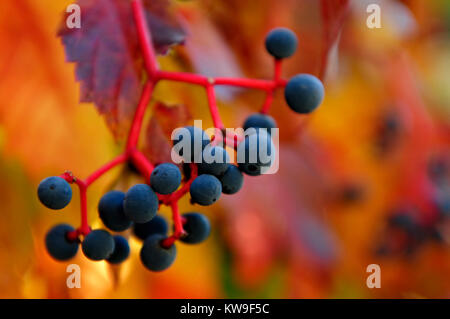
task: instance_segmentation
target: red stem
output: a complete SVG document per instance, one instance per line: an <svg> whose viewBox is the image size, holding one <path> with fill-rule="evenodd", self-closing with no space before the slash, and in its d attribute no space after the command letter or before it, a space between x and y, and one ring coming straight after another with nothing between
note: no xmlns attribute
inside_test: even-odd
<svg viewBox="0 0 450 319"><path fill-rule="evenodd" d="M208 78L204 76L196 74L183 72L170 72L159 70L157 73L157 78L166 80L175 81L193 84L205 86L205 87L210 84L211 84L211 80Z"/></svg>
<svg viewBox="0 0 450 319"><path fill-rule="evenodd" d="M84 183L80 183L82 184L78 184L80 192L80 196L81 214L81 225L79 229L78 228L78 233L83 235L87 235L90 231L91 230L89 226L88 220L87 209L87 185Z"/></svg>
<svg viewBox="0 0 450 319"><path fill-rule="evenodd" d="M116 166L127 161L129 157L125 154L121 154L114 159L97 170L88 177L85 181L85 185L86 187L90 186L90 185L104 174Z"/></svg>
<svg viewBox="0 0 450 319"><path fill-rule="evenodd" d="M78 240L79 234L86 235L90 232L90 228L88 223L87 214L87 187L86 183L82 180L77 178L70 172L66 172L59 177L64 178L68 183L74 183L78 186L80 194L80 198L81 220L81 226L77 229L67 234L67 238L72 241Z"/></svg>
<svg viewBox="0 0 450 319"><path fill-rule="evenodd" d="M143 120L145 113L145 111L151 98L152 93L154 84L153 82L149 82L145 84L139 103L137 107L131 127L128 138L126 149L129 150L134 148L137 146L142 125Z"/></svg>
<svg viewBox="0 0 450 319"><path fill-rule="evenodd" d="M136 24L139 42L141 46L142 53L144 60L145 66L150 76L150 77L155 74L158 68L158 64L156 59L156 55L153 46L151 33L148 27L144 9L143 4L141 0L133 0L132 2L133 16Z"/></svg>
<svg viewBox="0 0 450 319"><path fill-rule="evenodd" d="M273 89L279 87L285 86L286 82L285 80L281 80L277 81L269 80L249 79L245 78L234 78L218 77L214 79L213 85L227 85L247 88L268 91Z"/></svg>
<svg viewBox="0 0 450 319"><path fill-rule="evenodd" d="M264 114L268 114L273 101L273 90L271 90L267 92L265 100L260 112L260 113Z"/></svg>
<svg viewBox="0 0 450 319"><path fill-rule="evenodd" d="M165 248L170 248L175 242L177 240L182 237L185 233L184 229L183 228L183 222L181 216L179 212L178 203L179 202L175 201L171 204L172 213L172 217L174 225L174 233L169 237L165 239L161 242L161 246Z"/></svg>
<svg viewBox="0 0 450 319"><path fill-rule="evenodd" d="M270 110L273 101L273 97L275 88L274 88L267 91L265 100L261 109L260 113L264 114L268 114ZM274 73L273 82L276 83L280 82L281 74L282 60L280 59L275 59L274 62Z"/></svg>
<svg viewBox="0 0 450 319"><path fill-rule="evenodd" d="M190 163L190 167L191 173L190 179L184 184L182 188L178 190L174 193L171 196L171 201L177 201L183 196L187 193L188 193L191 185L193 181L198 175L198 168L196 164L194 163Z"/></svg>
<svg viewBox="0 0 450 319"><path fill-rule="evenodd" d="M280 81L281 77L282 65L282 60L280 59L275 59L274 62L274 81L276 82Z"/></svg>
<svg viewBox="0 0 450 319"><path fill-rule="evenodd" d="M198 168L196 164L194 163L189 163L191 172L189 180L185 182L185 184L179 189L175 192L169 195L160 195L159 198L162 203L162 204L170 206L172 202L176 202L187 193L188 193L191 185L193 181L198 175Z"/></svg>
<svg viewBox="0 0 450 319"><path fill-rule="evenodd" d="M144 177L146 182L149 183L151 174L154 168L154 167L148 160L144 155L144 154L137 150L133 150L130 154L131 160L132 162L139 171L143 176Z"/></svg>
<svg viewBox="0 0 450 319"><path fill-rule="evenodd" d="M206 88L208 103L214 126L219 129L224 129L225 127L223 123L222 122L218 109L215 94L213 85L210 84L206 86Z"/></svg>

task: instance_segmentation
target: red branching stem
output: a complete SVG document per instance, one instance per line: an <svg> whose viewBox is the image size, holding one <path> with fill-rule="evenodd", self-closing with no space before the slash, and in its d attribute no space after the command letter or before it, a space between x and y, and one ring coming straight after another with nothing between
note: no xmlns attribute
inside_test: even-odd
<svg viewBox="0 0 450 319"><path fill-rule="evenodd" d="M281 81L279 85L279 83L269 80L250 79L242 78L234 78L218 77L214 79L214 85L225 85L241 87L245 88L262 90L267 91L271 90L275 87L282 86Z"/></svg>
<svg viewBox="0 0 450 319"><path fill-rule="evenodd" d="M158 70L155 75L158 80L167 80L200 85L206 87L210 85L214 86L219 85L225 85L267 91L286 86L287 81L278 77L274 80L267 80L247 78L239 78L217 77L216 78L185 72L174 72ZM276 63L278 68L280 68L281 62Z"/></svg>
<svg viewBox="0 0 450 319"><path fill-rule="evenodd" d="M90 185L104 174L118 165L123 163L127 161L129 159L128 158L127 154L121 154L114 159L97 170L88 177L85 181L85 186L87 187Z"/></svg>
<svg viewBox="0 0 450 319"><path fill-rule="evenodd" d="M85 184L79 184L80 195L81 215L81 225L79 229L78 228L79 234L86 235L90 232L91 229L90 229L88 221L87 204L87 185Z"/></svg>
<svg viewBox="0 0 450 319"><path fill-rule="evenodd" d="M207 95L209 108L215 128L222 129L226 128L222 122L218 109L213 85L207 85L206 88Z"/></svg>
<svg viewBox="0 0 450 319"><path fill-rule="evenodd" d="M273 101L273 90L271 90L266 93L266 97L262 107L260 113L264 114L268 114Z"/></svg>
<svg viewBox="0 0 450 319"><path fill-rule="evenodd" d="M150 163L143 153L135 149L135 150L131 151L130 156L130 158L132 162L144 178L146 182L150 182L150 176L154 168L153 164Z"/></svg>
<svg viewBox="0 0 450 319"><path fill-rule="evenodd" d="M169 237L165 239L161 242L161 246L165 248L170 248L175 242L177 240L182 237L185 233L184 229L183 228L183 222L181 216L179 212L178 203L177 201L173 201L171 205L172 213L172 217L174 225L174 233Z"/></svg>
<svg viewBox="0 0 450 319"><path fill-rule="evenodd" d="M157 73L157 77L158 79L174 81L193 84L200 85L205 87L210 84L212 80L207 77L200 75L191 73L183 72L170 72L159 70Z"/></svg>
<svg viewBox="0 0 450 319"><path fill-rule="evenodd" d="M154 50L151 33L148 27L144 9L143 4L141 0L134 0L132 3L133 15L137 28L138 37L141 47L142 53L144 60L145 66L150 76L156 73L158 66L156 56Z"/></svg>
<svg viewBox="0 0 450 319"><path fill-rule="evenodd" d="M270 110L273 101L274 91L277 88L275 87L267 91L266 95L265 100L261 109L260 113L264 114L268 114ZM280 83L281 75L282 60L280 59L275 59L274 66L274 73L273 82L276 83Z"/></svg>
<svg viewBox="0 0 450 319"><path fill-rule="evenodd" d="M153 82L148 82L144 87L141 97L136 110L129 134L126 148L127 150L132 149L136 147L139 139L140 133L145 112L151 98L152 93L154 84Z"/></svg>
<svg viewBox="0 0 450 319"><path fill-rule="evenodd" d="M198 168L196 164L194 163L190 163L190 171L191 169L190 177L183 185L182 187L175 192L169 195L160 195L159 198L162 204L170 206L172 202L176 202L181 198L187 193L188 193L191 185L193 181L198 175Z"/></svg>
<svg viewBox="0 0 450 319"><path fill-rule="evenodd" d="M90 228L88 223L87 212L87 187L86 183L82 180L75 177L72 173L67 171L59 177L64 178L68 183L74 183L78 186L80 194L80 199L81 221L81 226L77 229L67 234L67 238L72 241L78 240L79 235L86 235L90 232Z"/></svg>
<svg viewBox="0 0 450 319"><path fill-rule="evenodd" d="M280 81L281 77L282 65L282 60L280 59L275 59L274 66L274 81L276 82Z"/></svg>
<svg viewBox="0 0 450 319"><path fill-rule="evenodd" d="M93 182L118 165L130 161L145 179L148 184L154 166L137 147L146 110L150 102L154 87L161 80L177 81L190 84L203 86L206 90L209 109L215 127L218 131L215 135L212 143L217 144L221 142L236 149L239 142L243 140L243 136L238 134L226 131L226 135L222 137L225 127L220 116L214 89L216 85L225 85L264 91L266 96L260 113L268 114L272 103L274 91L285 86L287 81L281 78L281 60L275 59L274 68L274 77L270 80L222 77L212 78L201 75L183 72L171 72L160 70L158 65L150 31L147 22L142 0L132 0L132 7L133 17L136 25L139 44L141 49L146 71L148 72L148 80L143 88L134 116L128 136L126 147L124 152L108 163L98 169L84 180L78 179L71 172L66 172L60 176L68 182L77 185L80 192L81 220L81 226L74 231L67 234L69 240L78 240L80 235L85 236L91 231L88 223L87 206L87 189ZM162 241L162 246L167 248L171 246L186 233L182 227L186 221L179 213L178 201L188 192L193 181L198 175L197 165L191 162L190 167L191 172L189 177L177 191L169 195L158 194L159 203L171 207L174 226L174 233Z"/></svg>
<svg viewBox="0 0 450 319"><path fill-rule="evenodd" d="M187 193L188 193L191 185L193 181L198 175L198 169L196 164L192 163L191 162L190 167L191 171L190 178L183 186L183 187L178 190L174 193L172 194L171 199L173 201L177 201Z"/></svg>

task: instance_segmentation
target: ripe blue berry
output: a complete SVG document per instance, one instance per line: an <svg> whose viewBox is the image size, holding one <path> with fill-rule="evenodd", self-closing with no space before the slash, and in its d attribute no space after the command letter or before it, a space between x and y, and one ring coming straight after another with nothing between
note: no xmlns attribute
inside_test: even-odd
<svg viewBox="0 0 450 319"><path fill-rule="evenodd" d="M114 240L110 233L105 230L98 229L90 232L84 239L82 243L82 250L86 257L92 260L97 261L103 260L109 258L112 254L114 250L115 244Z"/></svg>
<svg viewBox="0 0 450 319"><path fill-rule="evenodd" d="M324 88L322 82L314 76L309 74L299 74L289 80L285 88L285 99L289 107L294 111L301 114L306 114L313 111L322 103L324 96Z"/></svg>
<svg viewBox="0 0 450 319"><path fill-rule="evenodd" d="M111 230L119 232L128 229L132 224L131 220L128 219L125 215L123 207L123 203L125 195L123 192L114 190L107 193L103 196L99 202L98 209L100 217L105 226Z"/></svg>
<svg viewBox="0 0 450 319"><path fill-rule="evenodd" d="M237 151L237 160L240 170L251 176L257 176L262 174L270 168L275 159L275 147L270 136L265 129L256 129L253 134L248 135L238 146Z"/></svg>
<svg viewBox="0 0 450 319"><path fill-rule="evenodd" d="M244 130L246 130L249 128L263 128L267 129L269 133L272 128L276 128L277 126L275 121L271 116L259 113L255 113L248 117L245 122L243 126Z"/></svg>
<svg viewBox="0 0 450 319"><path fill-rule="evenodd" d="M137 223L144 223L149 221L156 215L159 203L157 195L154 192L148 185L144 184L138 184L131 187L128 191L125 196L124 203L124 211L126 216L133 221Z"/></svg>
<svg viewBox="0 0 450 319"><path fill-rule="evenodd" d="M207 174L199 176L195 178L190 187L190 193L191 197L194 202L204 206L207 206L212 204L219 199L222 191L222 187L220 182L215 176Z"/></svg>
<svg viewBox="0 0 450 319"><path fill-rule="evenodd" d="M72 198L72 190L68 182L61 177L53 176L42 180L38 187L38 197L42 204L51 209L58 210L63 208L67 206L70 202Z"/></svg>
<svg viewBox="0 0 450 319"><path fill-rule="evenodd" d="M150 182L152 189L158 193L165 195L173 192L180 186L181 180L181 173L178 167L171 163L164 163L157 166L153 171L150 178Z"/></svg>
<svg viewBox="0 0 450 319"><path fill-rule="evenodd" d="M136 237L137 237L142 240L144 240L150 236L156 234L160 234L166 236L168 231L168 226L166 221L162 216L158 215L156 215L153 219L148 222L139 224L140 223L134 224L133 231Z"/></svg>
<svg viewBox="0 0 450 319"><path fill-rule="evenodd" d="M218 146L207 146L203 152L203 157L202 162L198 164L199 174L209 174L219 176L223 174L227 168L230 161L230 157L226 150L222 147Z"/></svg>
<svg viewBox="0 0 450 319"><path fill-rule="evenodd" d="M227 169L223 175L219 177L219 179L222 185L222 192L225 194L234 194L238 192L241 188L243 184L243 179L244 181L243 175L239 169L239 168L234 165L229 164L228 168Z"/></svg>
<svg viewBox="0 0 450 319"><path fill-rule="evenodd" d="M68 240L67 235L70 232L74 231L75 229L69 225L65 224L59 224L50 229L47 234L45 240L46 248L49 254L54 258L58 260L63 261L73 258L77 253L79 245L77 241L72 241Z"/></svg>
<svg viewBox="0 0 450 319"><path fill-rule="evenodd" d="M114 238L114 242L115 244L113 253L111 254L109 258L107 258L107 262L111 263L112 264L117 264L121 263L127 259L130 253L130 248L128 242L123 236L117 235L112 238Z"/></svg>
<svg viewBox="0 0 450 319"><path fill-rule="evenodd" d="M146 268L152 271L161 271L166 269L171 266L174 261L176 257L176 249L175 244L168 248L161 247L161 242L166 237L160 234L156 234L149 237L145 240L140 253L140 257L143 264Z"/></svg>
<svg viewBox="0 0 450 319"><path fill-rule="evenodd" d="M273 56L278 59L285 58L289 57L294 54L297 48L298 43L297 38L294 32L289 29L285 28L275 28L268 33L266 37L265 44L267 51Z"/></svg>
<svg viewBox="0 0 450 319"><path fill-rule="evenodd" d="M184 225L184 229L187 233L186 237L181 238L181 241L191 244L196 244L206 240L210 233L211 229L210 223L207 217L199 213L187 213L182 215L186 219L186 223Z"/></svg>
<svg viewBox="0 0 450 319"><path fill-rule="evenodd" d="M186 127L177 129L174 133L173 144L175 147L174 149L187 163L194 162L198 163L201 162L201 155L203 150L210 142L210 140L206 133L201 129L197 127L191 126Z"/></svg>

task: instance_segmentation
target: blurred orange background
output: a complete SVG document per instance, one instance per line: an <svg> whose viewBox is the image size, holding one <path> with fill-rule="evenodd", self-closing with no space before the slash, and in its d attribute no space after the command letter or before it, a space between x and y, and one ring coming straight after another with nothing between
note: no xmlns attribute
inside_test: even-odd
<svg viewBox="0 0 450 319"><path fill-rule="evenodd" d="M130 236L132 255L121 267L113 267L104 262L90 262L80 252L71 263L80 264L82 271L82 288L73 290L66 287L67 263L55 262L45 251L43 236L52 225L63 222L75 225L79 223L78 192L74 189L73 203L61 211L51 211L40 205L36 195L37 184L44 178L70 170L83 178L121 152L123 141L116 142L101 116L92 104L79 104L79 85L75 80L73 63L65 63L64 49L56 33L64 11L71 1L49 0L18 0L0 2L0 153L0 298L450 298L450 255L449 186L448 171L439 171L439 184L429 177L429 165L437 158L442 165L449 163L450 2L444 0L352 1L339 36L326 57L328 66L324 75L326 98L320 108L310 116L296 116L285 104L282 91L276 95L272 114L280 126L280 169L278 173L254 179L247 176L242 191L233 197L224 195L214 207L192 207L186 197L181 203L182 212L194 210L205 213L212 221L213 231L208 241L195 247L179 245L176 263L164 273L149 273L139 262L139 242ZM185 47L176 47L158 61L164 69L206 73L212 76L272 77L272 61L264 48L264 36L272 27L291 27L299 37L299 50L283 67L283 76L287 78L302 72L318 75L323 71L323 22L318 1L296 0L220 1L176 1L175 7L183 17L189 32ZM203 89L185 84L164 83L158 86L154 99L170 104L186 104L195 118L204 119L204 127L212 126ZM218 91L221 115L227 127L238 127L250 113L259 109L264 97L260 92L225 89ZM124 189L140 179L117 168L94 184L88 194L89 221L93 227L102 227L96 209L99 198L112 186ZM412 247L404 244L404 235L389 228L389 217L400 207L406 209L418 222L422 238ZM368 29L366 6L374 2L381 5L382 29ZM373 263L381 266L381 289L368 289L366 266ZM394 117L394 129L385 125L390 116ZM170 210L160 212L169 218Z"/></svg>

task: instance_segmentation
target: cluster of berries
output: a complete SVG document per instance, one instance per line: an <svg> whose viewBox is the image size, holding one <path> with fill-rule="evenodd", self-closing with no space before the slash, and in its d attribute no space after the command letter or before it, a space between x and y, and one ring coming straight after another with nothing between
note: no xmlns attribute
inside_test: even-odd
<svg viewBox="0 0 450 319"><path fill-rule="evenodd" d="M271 135L271 130L277 127L274 119L262 111L248 117L243 126L246 135L240 137L234 136L233 146L238 158L238 165L232 165L230 155L217 137L211 138L200 128L193 126L181 128L174 132L173 150L182 160L182 165L178 166L172 163L162 163L154 167L150 163L151 173L145 184L137 184L128 189L126 193L115 190L106 193L99 202L98 209L99 215L105 227L114 232L122 232L132 228L135 236L143 242L140 254L143 265L151 271L160 271L166 269L174 262L176 255L175 239L190 244L200 243L205 240L210 232L210 222L204 215L193 212L179 215L176 201L185 193L190 193L192 203L204 206L210 205L217 201L222 194L235 194L242 188L244 178L243 174L254 176L261 175L272 166L275 159L275 148ZM81 243L83 254L93 261L103 260L116 265L129 257L130 249L127 239L120 235L111 235L108 231L101 229L92 230L88 227L80 232L69 225L61 224L52 228L46 235L46 246L50 255L58 260L67 260L75 256ZM320 105L323 99L324 91L321 81L312 75L300 74L285 82L285 99L290 108L298 113L305 114L310 113ZM65 175L46 178L38 186L38 197L46 207L58 210L68 205L72 197L72 191L69 182L76 182L74 177L67 173ZM266 49L277 61L292 55L297 47L297 38L293 32L284 28L278 28L271 31L266 38ZM167 238L168 226L166 220L157 213L161 204L171 206L174 213L174 235ZM85 236L81 242L80 235Z"/></svg>

